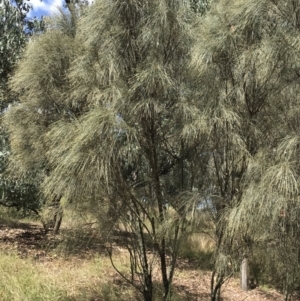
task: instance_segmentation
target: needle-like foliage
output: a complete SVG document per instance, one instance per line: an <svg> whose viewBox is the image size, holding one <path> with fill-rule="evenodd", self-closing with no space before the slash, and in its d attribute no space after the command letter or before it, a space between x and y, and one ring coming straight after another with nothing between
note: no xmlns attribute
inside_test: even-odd
<svg viewBox="0 0 300 301"><path fill-rule="evenodd" d="M152 274L155 262L151 257L158 257L162 279L164 300L169 299L180 238L185 228L187 199L193 199L193 186L202 187L203 183L194 175L199 174L196 149L202 149L203 145L186 143L182 135L186 113L193 110L193 99L190 72L191 49L195 35L194 21L197 16L189 1L175 0L138 0L120 1L98 0L85 11L76 23L76 36L54 26L45 34L32 42L11 83L12 89L21 95L21 103L9 111L6 118L12 135L11 145L14 151L13 159L25 168L44 165L46 173L42 186L44 195L50 200L60 196L73 203L88 201L102 203L108 219L119 220L115 227L122 223L136 238L127 242L132 261L131 278L122 275L143 294L145 300L152 300L153 281ZM172 206L172 213L167 210L168 206ZM152 256L146 251L151 247Z"/></svg>
<svg viewBox="0 0 300 301"><path fill-rule="evenodd" d="M213 7L210 12L199 18L199 1L165 0L98 0L83 12L71 11L71 18L66 16L50 26L47 33L31 42L24 58L11 82L12 90L20 95L21 102L5 114L12 138L13 161L24 168L44 169L42 188L44 196L51 200L63 196L67 201L75 203L90 202L103 210L102 218L116 228L121 226L132 234L126 241L131 260L131 277L120 274L141 292L146 300L152 300L152 270L158 256L162 279L164 301L169 297L179 243L190 218L200 215L208 225L214 223L216 246L215 266L211 284L211 301L219 299L222 282L234 272L227 263L237 255L246 260L253 241L258 237L274 239L282 234L278 228L285 227L284 246L292 242L298 232L299 192L299 136L299 38L300 22L299 3L293 0L205 1L200 4ZM113 263L113 251L109 251Z"/></svg>
<svg viewBox="0 0 300 301"><path fill-rule="evenodd" d="M16 95L15 105L6 111L6 115L4 120L11 138L10 143L12 150L12 154L10 157L10 166L11 174L23 176L30 172L32 173L35 183L40 184L44 178L50 175L51 171L48 165L44 135L49 129L51 125L61 118L71 119L74 115L79 113L77 108L72 107L66 100L65 96L68 90L69 84L67 77L67 73L71 61L75 55L81 48L79 43L74 40L74 35L67 30L62 30L61 21L62 18L70 18L70 16L61 16L49 25L47 25L48 30L46 34L38 35L34 36L28 43L23 58L10 82L11 91ZM60 199L57 195L53 199ZM40 199L44 199L42 193ZM76 18L75 14L72 18Z"/></svg>
<svg viewBox="0 0 300 301"><path fill-rule="evenodd" d="M185 137L190 141L196 138L195 133L205 130L210 139L213 156L213 177L215 193L218 197L216 205L217 215L217 234L220 249L230 241L233 233L246 242L248 235L252 237L276 228L280 214L284 215L287 223L295 223L298 210L298 186L297 141L299 77L299 1L217 1L212 10L200 24L197 43L193 52L193 63L196 81L202 88L198 98L202 100L198 105L204 113L198 120L186 125ZM222 236L227 230L230 238Z"/></svg>

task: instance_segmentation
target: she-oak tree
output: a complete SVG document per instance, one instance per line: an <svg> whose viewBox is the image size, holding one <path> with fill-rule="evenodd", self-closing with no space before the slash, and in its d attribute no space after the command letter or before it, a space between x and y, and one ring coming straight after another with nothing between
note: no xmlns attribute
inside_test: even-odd
<svg viewBox="0 0 300 301"><path fill-rule="evenodd" d="M189 1L176 0L128 1L99 0L83 13L77 23L75 36L70 36L55 26L48 32L31 42L26 55L11 82L12 89L20 95L20 104L12 108L7 114L6 120L9 124L14 161L26 168L43 165L48 172L42 185L44 195L51 200L61 196L72 202L90 200L101 203L109 218L119 221L113 225L117 228L121 224L133 234L127 239L127 247L131 261L130 275L120 274L141 292L145 301L151 301L153 297L153 268L158 259L162 281L163 301L171 297L171 287L180 240L185 228L188 201L193 199L193 187L203 188L195 158L196 150L202 149L198 142L194 144L186 144L181 134L187 117L191 118L193 110L189 68L193 41L195 34L193 25L196 14ZM109 251L113 264L113 251Z"/></svg>
<svg viewBox="0 0 300 301"><path fill-rule="evenodd" d="M299 74L298 67L299 22L297 1L220 1L199 25L195 26L195 1L163 0L147 0L111 1L99 0L83 13L76 24L76 33L56 27L31 43L29 48L36 49L33 56L28 52L11 82L11 88L21 96L21 103L7 113L13 151L13 160L26 168L42 164L48 172L43 183L43 192L50 200L63 195L68 201L100 203L111 224L117 228L120 224L132 234L126 241L131 261L130 274L121 274L141 292L145 300L151 300L153 295L152 265L159 259L164 301L170 297L172 281L180 239L186 228L188 204L197 204L202 200L211 200L216 228L217 253L216 266L213 274L211 299L217 301L233 250L233 240L246 244L258 230L257 226L268 219L267 226L275 225L283 206L285 216L290 216L289 227L297 228L298 193L297 142L298 107L297 100ZM245 256L248 249L244 247L241 255ZM109 251L113 263L113 251ZM291 132L294 137L285 137Z"/></svg>
<svg viewBox="0 0 300 301"><path fill-rule="evenodd" d="M292 228L291 234L295 244L298 232L299 188L298 146L299 102L299 1L242 1L238 0L230 1L216 1L213 8L200 25L198 32L198 41L193 52L193 60L195 68L194 77L201 89L199 93L200 107L198 121L187 124L189 141L193 138L190 133L203 131L205 123L206 131L210 136L210 150L213 155L211 167L212 201L215 205L216 213L216 226L217 250L220 255L232 256L234 251L232 242L238 242L239 255L247 259L248 248L252 241L264 237L272 241L277 240L279 222L284 224L284 228ZM285 246L284 251L289 253L288 258L295 257L295 248ZM224 270L216 268L220 281L228 266L228 261L225 261ZM212 286L212 298L217 299L216 292ZM291 273L287 271L286 276L292 279Z"/></svg>

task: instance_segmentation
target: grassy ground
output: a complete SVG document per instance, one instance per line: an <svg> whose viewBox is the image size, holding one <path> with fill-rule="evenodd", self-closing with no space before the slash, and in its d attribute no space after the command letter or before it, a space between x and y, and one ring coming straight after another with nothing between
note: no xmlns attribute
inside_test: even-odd
<svg viewBox="0 0 300 301"><path fill-rule="evenodd" d="M46 236L42 234L41 226L28 220L17 221L0 214L0 301L115 301L119 300L130 301L136 301L141 300L141 296L120 277L112 267L103 242L99 239L99 235L92 221L69 212L64 221L61 235L54 237L50 235ZM186 238L180 253L180 257L174 278L174 293L171 301L209 301L210 274L208 270L210 266L210 256L213 249L213 242L199 233ZM254 290L248 293L240 291L237 280L233 279L229 284L227 283L222 294L224 301L234 301L245 300L249 301L272 300L279 300L283 297L276 292L263 292L259 290ZM114 258L116 266L125 274L129 271L127 251L115 241L114 248ZM157 283L156 294L153 301L160 301L160 288ZM154 280L159 281L158 266L154 272Z"/></svg>
<svg viewBox="0 0 300 301"><path fill-rule="evenodd" d="M134 292L128 287L121 282L114 283L115 275L107 258L94 256L88 259L83 259L72 257L66 259L54 255L46 257L42 256L34 258L27 258L23 259L15 252L10 253L2 251L0 253L0 300L25 301L52 301L56 300L69 301L74 300L78 301L97 300L103 300L112 301L117 300L135 300Z"/></svg>

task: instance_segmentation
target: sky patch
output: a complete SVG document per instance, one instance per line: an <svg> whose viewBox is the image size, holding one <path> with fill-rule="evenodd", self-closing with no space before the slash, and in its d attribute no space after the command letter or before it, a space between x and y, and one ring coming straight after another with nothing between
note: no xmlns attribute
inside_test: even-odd
<svg viewBox="0 0 300 301"><path fill-rule="evenodd" d="M28 16L31 18L33 17L37 17L39 18L42 16L49 16L54 15L58 13L58 8L63 6L63 4L64 0L42 0L44 1L36 0L31 0L28 2L32 5L33 9L30 12Z"/></svg>

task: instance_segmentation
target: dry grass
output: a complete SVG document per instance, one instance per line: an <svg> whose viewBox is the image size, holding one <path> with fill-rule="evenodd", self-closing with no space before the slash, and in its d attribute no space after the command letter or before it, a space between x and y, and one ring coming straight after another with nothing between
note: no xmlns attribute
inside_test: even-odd
<svg viewBox="0 0 300 301"><path fill-rule="evenodd" d="M87 260L73 257L67 260L64 258L55 258L55 256L50 259L45 260L42 258L35 260L29 258L25 259L21 259L16 253L8 254L4 252L0 252L0 300L6 301L51 301L60 300L64 301L75 300L81 301L92 300L105 300L109 301L120 300L136 300L134 294L133 290L120 282L114 283L116 275L112 269L108 258L96 256Z"/></svg>
<svg viewBox="0 0 300 301"><path fill-rule="evenodd" d="M20 240L20 234L33 230L25 227L28 219L21 219L4 210L0 214L1 233L0 246L0 301L92 301L137 300L134 290L120 280L111 265L109 258L102 252L98 252L97 247L101 248L97 239L96 231L93 222L93 217L80 215L68 210L65 214L62 235L55 238L47 237L36 246L23 244ZM126 271L127 262L125 257L118 253L115 264L122 270Z"/></svg>
<svg viewBox="0 0 300 301"><path fill-rule="evenodd" d="M197 260L198 264L201 269L211 269L211 260L215 247L215 243L212 238L205 234L199 233L193 233L193 234L186 236L180 248L180 257L187 258L191 260Z"/></svg>
<svg viewBox="0 0 300 301"><path fill-rule="evenodd" d="M0 231L0 301L115 301L119 300L132 301L142 300L141 296L117 274L112 267L104 246L98 236L101 231L91 223L88 229L87 219L75 215L71 212L67 212L61 235L57 237L43 236L36 225L23 228L24 224L20 224L16 221L9 225L4 225L2 220ZM178 261L178 265L174 277L174 293L172 297L172 301L210 300L209 291L210 272L209 271L210 257L214 249L214 242L206 236L200 233L185 237L181 250L181 256ZM282 296L275 292L270 294L255 290L248 293L240 291L237 283L231 282L225 289L223 296L225 301L237 301L246 298L250 301L259 301L264 300L273 301ZM113 248L114 260L116 266L125 274L129 272L129 263L127 251L116 241ZM162 293L159 274L159 269L157 265L153 272L153 277L155 284L155 292L153 301L161 301ZM38 241L37 245L33 244L39 236L44 237L42 241Z"/></svg>
<svg viewBox="0 0 300 301"><path fill-rule="evenodd" d="M11 248L4 250L0 241L0 301L54 301L58 300L65 301L107 301L122 300L135 301L140 300L140 296L124 281L120 277L112 267L109 259L105 251L105 246L99 242L100 229L96 225L91 215L86 216L80 215L69 210L66 211L61 235L55 238L48 237L48 243L44 242L44 249L31 252L20 252L20 245L12 244ZM114 243L114 262L118 269L125 274L129 272L129 263L127 251ZM10 228L9 233L12 240L18 240L17 233L22 233L18 226L22 225L16 220L7 225L3 219L2 224L6 224L2 231L6 228ZM194 299L177 289L173 296L172 300L177 301ZM162 294L160 286L156 283L154 301L159 301ZM16 230L11 230L12 225L16 226ZM155 274L158 274L158 266L155 270ZM153 279L158 282L157 275ZM22 248L28 248L25 244ZM10 250L15 247L15 251Z"/></svg>

